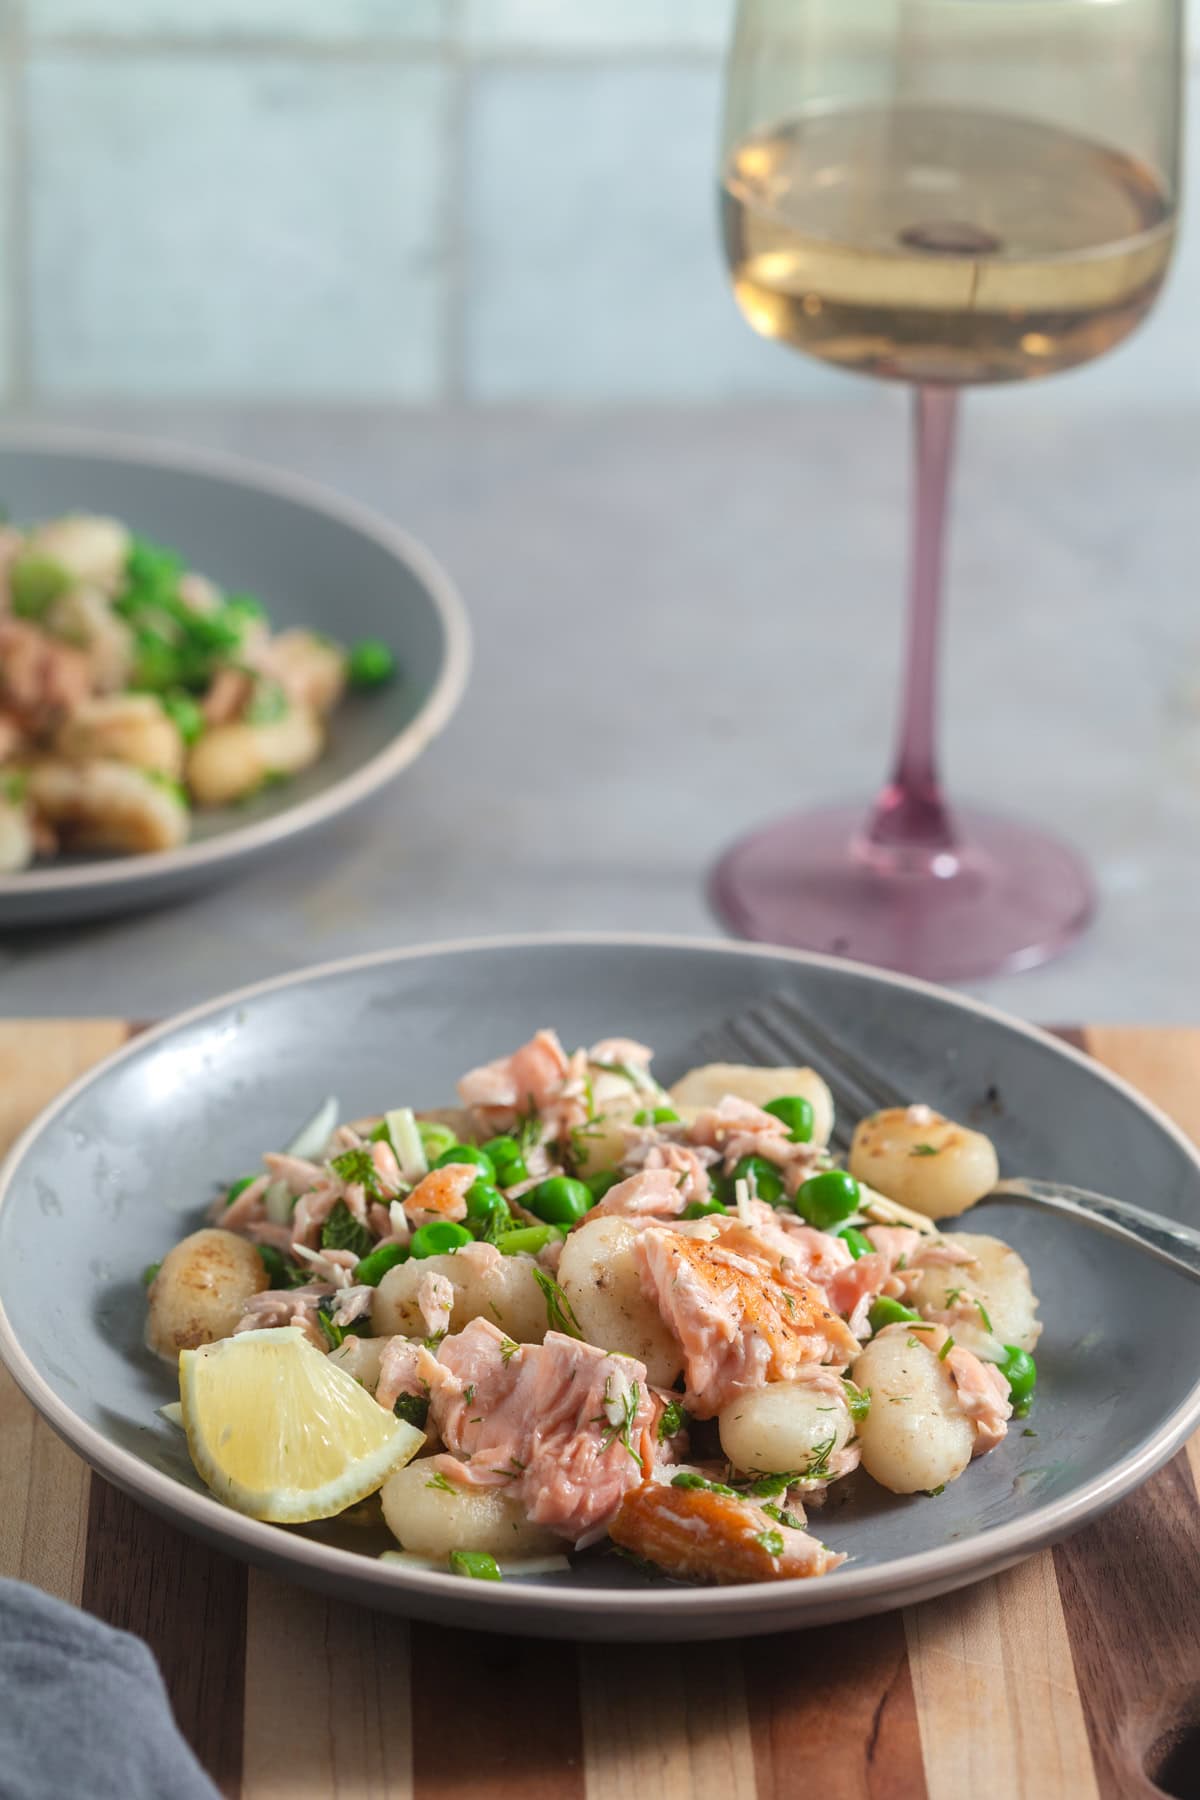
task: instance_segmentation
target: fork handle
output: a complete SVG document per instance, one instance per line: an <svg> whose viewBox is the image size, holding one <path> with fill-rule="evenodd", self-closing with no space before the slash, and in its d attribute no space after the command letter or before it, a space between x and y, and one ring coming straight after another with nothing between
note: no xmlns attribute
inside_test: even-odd
<svg viewBox="0 0 1200 1800"><path fill-rule="evenodd" d="M999 1181L987 1199L1021 1202L1071 1218L1135 1246L1200 1282L1200 1231L1140 1207L1076 1187L1020 1178Z"/></svg>

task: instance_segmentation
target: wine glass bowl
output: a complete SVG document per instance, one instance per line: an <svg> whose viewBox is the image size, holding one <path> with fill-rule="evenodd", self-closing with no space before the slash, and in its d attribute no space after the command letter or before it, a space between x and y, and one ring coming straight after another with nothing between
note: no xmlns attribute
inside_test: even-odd
<svg viewBox="0 0 1200 1800"><path fill-rule="evenodd" d="M734 295L754 330L843 369L913 384L916 454L906 679L892 776L866 817L829 809L784 820L737 843L713 873L716 909L739 933L951 980L1027 966L1059 951L1088 923L1095 899L1086 865L1057 840L1014 822L952 811L941 794L936 747L937 667L945 519L960 386L1039 378L1092 360L1121 343L1150 311L1170 265L1177 216L1182 62L1182 0L740 0L728 71L720 198L722 230Z"/></svg>

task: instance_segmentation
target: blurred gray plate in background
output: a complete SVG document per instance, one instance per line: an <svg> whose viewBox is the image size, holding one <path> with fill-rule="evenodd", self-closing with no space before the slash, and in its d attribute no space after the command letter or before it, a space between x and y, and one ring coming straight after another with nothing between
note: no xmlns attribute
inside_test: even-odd
<svg viewBox="0 0 1200 1800"><path fill-rule="evenodd" d="M1042 1377L1032 1419L937 1498L898 1498L854 1477L813 1518L815 1532L854 1561L821 1580L706 1590L645 1577L613 1554L590 1552L566 1573L495 1585L374 1561L387 1539L345 1524L293 1530L247 1520L212 1500L192 1470L182 1436L154 1414L174 1393L171 1372L141 1347L146 1302L138 1273L197 1223L216 1186L254 1167L264 1149L283 1143L327 1092L336 1092L346 1115L448 1102L458 1074L552 1024L569 1045L627 1033L656 1047L659 1075L674 1080L696 1035L772 992L795 996L830 1037L862 1054L899 1090L991 1132L1005 1169L1093 1186L1200 1225L1200 1160L1180 1132L1120 1081L1035 1029L918 982L819 957L681 940L587 937L505 940L377 955L290 976L212 1003L138 1039L60 1098L15 1148L0 1178L0 1352L25 1392L66 1440L110 1479L165 1517L228 1551L350 1599L441 1622L542 1635L677 1639L734 1636L824 1623L917 1601L991 1574L1083 1524L1161 1466L1200 1420L1200 1313L1191 1284L1169 1268L1066 1221L990 1205L977 1227L1011 1241L1030 1263L1045 1329L1037 1354Z"/></svg>
<svg viewBox="0 0 1200 1800"><path fill-rule="evenodd" d="M0 434L0 502L18 525L79 511L115 515L140 534L178 549L193 566L227 589L257 594L278 626L307 625L345 642L374 635L396 649L400 678L378 691L351 693L333 717L327 753L310 769L238 807L193 815L192 840L175 851L117 858L75 857L0 878L0 928L92 917L153 903L219 881L238 863L332 819L371 794L415 759L450 718L465 687L470 655L469 627L461 601L448 577L425 548L388 522L301 479L219 456L81 432L43 430Z"/></svg>

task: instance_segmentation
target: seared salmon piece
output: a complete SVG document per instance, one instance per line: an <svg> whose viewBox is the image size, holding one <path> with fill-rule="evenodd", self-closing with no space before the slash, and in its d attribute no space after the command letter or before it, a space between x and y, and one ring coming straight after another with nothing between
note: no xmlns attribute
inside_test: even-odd
<svg viewBox="0 0 1200 1800"><path fill-rule="evenodd" d="M688 1409L698 1418L712 1418L732 1397L769 1383L792 1380L808 1365L825 1362L843 1365L858 1353L858 1343L842 1320L829 1307L824 1291L798 1273L790 1263L778 1270L764 1257L747 1255L744 1239L734 1250L723 1237L708 1241L662 1227L645 1228L635 1247L645 1289L684 1351Z"/></svg>
<svg viewBox="0 0 1200 1800"><path fill-rule="evenodd" d="M609 1530L613 1542L678 1579L728 1584L814 1577L824 1574L846 1560L803 1531L779 1523L751 1501L701 1488L678 1488L648 1481L627 1493Z"/></svg>

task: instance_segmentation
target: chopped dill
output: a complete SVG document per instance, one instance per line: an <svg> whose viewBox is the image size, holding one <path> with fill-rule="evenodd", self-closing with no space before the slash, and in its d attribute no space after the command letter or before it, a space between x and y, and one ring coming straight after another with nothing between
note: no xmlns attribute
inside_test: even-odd
<svg viewBox="0 0 1200 1800"><path fill-rule="evenodd" d="M425 1483L426 1488L451 1493L456 1492L455 1486L442 1472L438 1471Z"/></svg>
<svg viewBox="0 0 1200 1800"><path fill-rule="evenodd" d="M938 1148L928 1143L922 1142L912 1147L909 1153L910 1157L931 1157L939 1154Z"/></svg>
<svg viewBox="0 0 1200 1800"><path fill-rule="evenodd" d="M503 1361L506 1365L520 1348L519 1344L506 1336L502 1341L500 1347L500 1353Z"/></svg>
<svg viewBox="0 0 1200 1800"><path fill-rule="evenodd" d="M773 1559L777 1559L783 1555L785 1547L784 1541L779 1531L771 1529L755 1535L755 1540Z"/></svg>
<svg viewBox="0 0 1200 1800"><path fill-rule="evenodd" d="M595 1422L605 1421L606 1427L601 1446L603 1452L608 1450L614 1442L620 1441L627 1454L641 1467L641 1459L633 1444L632 1436L640 1403L640 1384L636 1381L632 1382L618 1401L612 1393L612 1377L608 1376L605 1382L604 1395L605 1409ZM608 1409L615 1406L620 1416L614 1421Z"/></svg>
<svg viewBox="0 0 1200 1800"><path fill-rule="evenodd" d="M532 1272L545 1300L549 1327L577 1340L583 1340L583 1333L569 1301L558 1282L546 1272L535 1265Z"/></svg>
<svg viewBox="0 0 1200 1800"><path fill-rule="evenodd" d="M955 1346L955 1340L953 1335L948 1335L946 1340L939 1351L938 1356L938 1361L945 1361L949 1353Z"/></svg>

